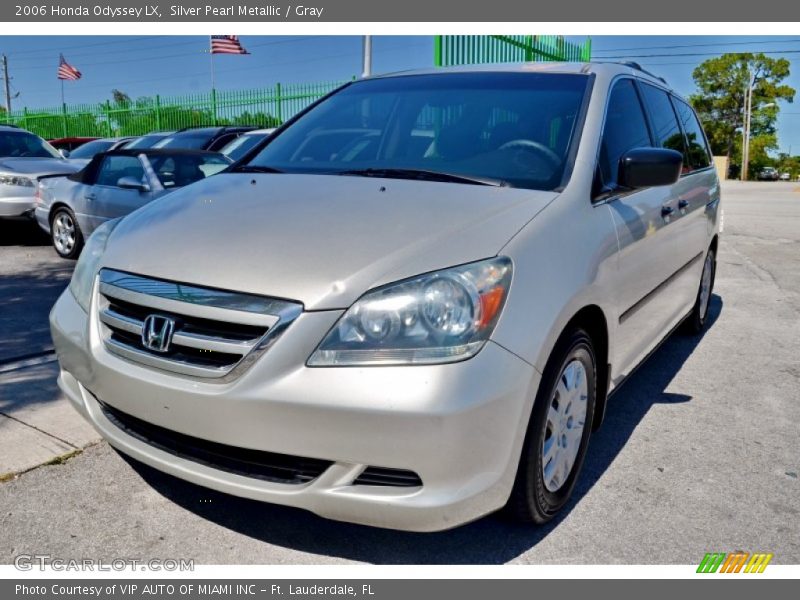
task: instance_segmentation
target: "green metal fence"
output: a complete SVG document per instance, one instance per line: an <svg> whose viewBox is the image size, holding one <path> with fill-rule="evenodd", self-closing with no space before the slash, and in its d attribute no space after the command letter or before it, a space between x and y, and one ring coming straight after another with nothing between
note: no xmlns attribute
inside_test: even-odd
<svg viewBox="0 0 800 600"><path fill-rule="evenodd" d="M588 62L591 58L591 39L587 39L583 44L577 44L566 40L563 36L499 35L449 35L434 37L434 65L439 66L447 66L486 63L562 61L573 62Z"/></svg>
<svg viewBox="0 0 800 600"><path fill-rule="evenodd" d="M174 130L191 126L232 125L256 125L262 127L277 126L344 82L283 85L279 83L273 87L247 90L212 90L211 92L177 96L155 96L141 98L127 102L107 102L94 104L66 104L60 107L31 109L27 107L1 116L0 121L20 126L47 139L71 136L105 137L139 135L152 131Z"/></svg>

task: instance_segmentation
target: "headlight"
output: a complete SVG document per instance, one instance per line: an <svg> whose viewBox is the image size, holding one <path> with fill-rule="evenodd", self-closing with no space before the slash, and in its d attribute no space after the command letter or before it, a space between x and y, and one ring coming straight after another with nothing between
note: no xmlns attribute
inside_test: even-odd
<svg viewBox="0 0 800 600"><path fill-rule="evenodd" d="M347 310L308 360L308 366L394 365L447 363L466 359L478 353L493 331L505 301L511 281L512 267L510 258L500 257L432 273L385 286L367 293Z"/></svg>
<svg viewBox="0 0 800 600"><path fill-rule="evenodd" d="M0 175L0 185L6 185L24 187L35 187L35 181L27 177L14 175Z"/></svg>
<svg viewBox="0 0 800 600"><path fill-rule="evenodd" d="M93 285L95 277L98 271L99 262L105 250L108 237L121 219L115 219L104 223L95 230L87 241L74 270L69 288L79 305L88 313L90 304Z"/></svg>

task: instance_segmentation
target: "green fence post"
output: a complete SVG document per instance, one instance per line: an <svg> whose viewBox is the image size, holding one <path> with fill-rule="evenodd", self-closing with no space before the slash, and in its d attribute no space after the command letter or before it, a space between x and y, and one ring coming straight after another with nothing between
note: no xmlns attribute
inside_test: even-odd
<svg viewBox="0 0 800 600"><path fill-rule="evenodd" d="M442 65L442 36L437 34L434 38L434 66L441 67Z"/></svg>
<svg viewBox="0 0 800 600"><path fill-rule="evenodd" d="M27 121L28 115L28 111L27 107L23 107L23 127L24 129L28 129L28 125Z"/></svg>
<svg viewBox="0 0 800 600"><path fill-rule="evenodd" d="M212 114L213 126L217 126L217 102L216 89L212 87L211 94Z"/></svg>
<svg viewBox="0 0 800 600"><path fill-rule="evenodd" d="M282 108L281 83L276 83L275 88L276 115L279 123L281 124L283 123Z"/></svg>
<svg viewBox="0 0 800 600"><path fill-rule="evenodd" d="M111 122L111 108L110 101L106 100L105 106L106 118L106 128L108 137L112 137L113 133Z"/></svg>
<svg viewBox="0 0 800 600"><path fill-rule="evenodd" d="M62 103L62 110L63 132L63 137L67 137L68 133L67 116L67 108L65 103Z"/></svg>
<svg viewBox="0 0 800 600"><path fill-rule="evenodd" d="M156 131L161 131L161 110L160 95L157 94L155 97L155 127Z"/></svg>

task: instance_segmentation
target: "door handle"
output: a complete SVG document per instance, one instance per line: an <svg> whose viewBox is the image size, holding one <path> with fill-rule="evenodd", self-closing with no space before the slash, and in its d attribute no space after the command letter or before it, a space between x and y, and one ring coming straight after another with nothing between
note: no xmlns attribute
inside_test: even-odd
<svg viewBox="0 0 800 600"><path fill-rule="evenodd" d="M674 207L666 205L663 205L661 209L661 213L662 217L667 217L673 214L675 211Z"/></svg>
<svg viewBox="0 0 800 600"><path fill-rule="evenodd" d="M689 202L688 200L682 199L680 201L679 199L678 208L680 209L684 209L688 207L690 203Z"/></svg>
<svg viewBox="0 0 800 600"><path fill-rule="evenodd" d="M93 200L96 198L95 194L91 193L89 193L85 195L85 198L88 200Z"/></svg>

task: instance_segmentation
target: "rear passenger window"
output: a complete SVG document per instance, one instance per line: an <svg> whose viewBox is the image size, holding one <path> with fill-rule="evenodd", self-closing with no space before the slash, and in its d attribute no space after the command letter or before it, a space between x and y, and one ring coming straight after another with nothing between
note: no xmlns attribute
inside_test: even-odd
<svg viewBox="0 0 800 600"><path fill-rule="evenodd" d="M657 145L661 147L675 150L684 155L684 172L689 170L683 135L678 123L677 118L668 94L662 90L646 84L641 85L645 103L649 111L654 130Z"/></svg>
<svg viewBox="0 0 800 600"><path fill-rule="evenodd" d="M687 154L689 166L693 170L703 169L711 165L711 157L702 128L694 111L684 102L674 98L674 102L687 140Z"/></svg>
<svg viewBox="0 0 800 600"><path fill-rule="evenodd" d="M632 80L624 79L615 84L609 98L605 124L600 146L599 167L603 187L608 190L614 189L618 182L618 173L620 160L627 151L635 148L651 146L650 136L643 110L636 90Z"/></svg>

